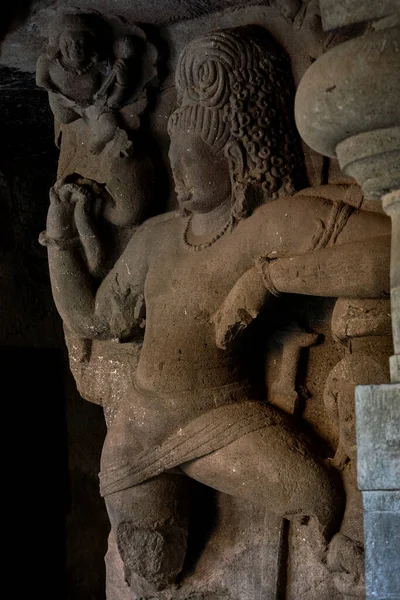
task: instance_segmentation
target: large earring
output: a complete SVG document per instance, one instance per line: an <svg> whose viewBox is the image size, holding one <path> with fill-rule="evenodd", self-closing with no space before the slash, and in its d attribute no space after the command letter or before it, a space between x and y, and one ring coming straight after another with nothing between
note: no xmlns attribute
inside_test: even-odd
<svg viewBox="0 0 400 600"><path fill-rule="evenodd" d="M225 145L224 152L226 158L228 162L231 175L234 175L238 181L243 180L245 172L245 155L243 147L241 143L237 141L230 141Z"/></svg>
<svg viewBox="0 0 400 600"><path fill-rule="evenodd" d="M247 185L246 185L244 176L245 174L245 154L242 145L237 141L229 141L224 148L224 153L228 163L230 173L231 183L232 216L235 223L242 218L245 204L246 192Z"/></svg>

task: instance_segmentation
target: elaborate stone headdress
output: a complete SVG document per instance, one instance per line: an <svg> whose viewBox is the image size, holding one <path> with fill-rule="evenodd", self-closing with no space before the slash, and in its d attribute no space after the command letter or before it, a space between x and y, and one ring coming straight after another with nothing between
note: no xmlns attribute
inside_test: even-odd
<svg viewBox="0 0 400 600"><path fill-rule="evenodd" d="M288 58L265 30L257 25L213 32L195 40L186 47L179 58L176 71L176 82L179 106L169 118L169 133L179 130L196 132L216 152L222 150L230 140L240 142L245 166L243 178L235 178L234 184L237 188L234 212L237 219L247 216L255 206L269 198L275 199L281 194L291 194L302 185L304 176L301 150L294 124L293 113L294 88ZM248 193L256 188L263 190L261 194Z"/></svg>

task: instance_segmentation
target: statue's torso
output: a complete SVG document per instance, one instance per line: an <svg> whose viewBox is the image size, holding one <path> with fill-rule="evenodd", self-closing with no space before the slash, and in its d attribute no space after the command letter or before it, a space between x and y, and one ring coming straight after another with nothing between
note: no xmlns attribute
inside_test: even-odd
<svg viewBox="0 0 400 600"><path fill-rule="evenodd" d="M237 231L229 232L209 247L199 251L188 248L183 241L183 233L187 219L178 218L165 223L159 232L155 232L156 242L149 258L149 265L145 284L146 326L144 343L138 367L136 381L139 386L160 396L160 404L163 396L182 391L193 391L226 385L243 377L236 352L217 348L215 338L215 327L211 320L238 279L252 264L240 251Z"/></svg>
<svg viewBox="0 0 400 600"><path fill-rule="evenodd" d="M89 106L93 101L93 96L98 89L101 83L101 75L97 66L95 64L88 72L77 75L76 73L65 71L56 61L50 65L49 69L51 78L55 86L60 92L68 98L76 102L78 106Z"/></svg>

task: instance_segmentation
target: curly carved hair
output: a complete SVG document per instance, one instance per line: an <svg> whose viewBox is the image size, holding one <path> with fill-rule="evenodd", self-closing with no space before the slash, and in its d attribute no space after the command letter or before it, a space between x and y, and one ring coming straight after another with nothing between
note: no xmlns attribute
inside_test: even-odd
<svg viewBox="0 0 400 600"><path fill-rule="evenodd" d="M242 149L245 165L245 176L234 185L244 188L234 208L234 216L238 219L248 216L257 204L264 202L266 198L274 199L283 194L289 195L304 186L305 172L300 144L293 117L294 86L288 57L264 29L257 26L247 26L213 32L191 42L180 55L176 71L176 82L179 106L170 117L168 126L169 134L178 129L198 133L214 152L222 151L229 140L239 142ZM261 193L250 193L257 188Z"/></svg>

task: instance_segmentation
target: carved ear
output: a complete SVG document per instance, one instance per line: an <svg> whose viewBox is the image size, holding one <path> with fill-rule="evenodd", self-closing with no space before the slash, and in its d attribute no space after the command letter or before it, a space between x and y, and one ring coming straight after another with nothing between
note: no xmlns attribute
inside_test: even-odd
<svg viewBox="0 0 400 600"><path fill-rule="evenodd" d="M224 152L229 164L231 175L234 180L239 181L243 180L245 172L245 154L242 146L240 142L236 141L230 141L225 147Z"/></svg>

